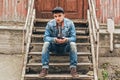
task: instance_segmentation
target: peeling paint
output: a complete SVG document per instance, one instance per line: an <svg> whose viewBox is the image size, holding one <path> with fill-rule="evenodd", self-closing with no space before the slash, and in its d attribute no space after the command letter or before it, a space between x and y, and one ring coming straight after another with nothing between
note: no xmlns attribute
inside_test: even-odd
<svg viewBox="0 0 120 80"><path fill-rule="evenodd" d="M26 16L27 12L27 7L26 6L28 3L27 4L28 0L0 0L0 21L14 21L21 22L25 21Z"/></svg>
<svg viewBox="0 0 120 80"><path fill-rule="evenodd" d="M107 18L113 18L115 22L115 24L116 24L120 25L120 7L119 3L120 5L120 0L96 0L96 4L97 16L100 23L106 23L107 22Z"/></svg>

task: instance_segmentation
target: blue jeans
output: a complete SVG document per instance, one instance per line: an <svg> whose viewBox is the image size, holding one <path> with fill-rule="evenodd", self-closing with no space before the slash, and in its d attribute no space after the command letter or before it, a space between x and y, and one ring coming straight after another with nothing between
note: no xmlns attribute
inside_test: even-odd
<svg viewBox="0 0 120 80"><path fill-rule="evenodd" d="M76 69L77 61L77 52L76 43L74 42L67 43L63 44L62 45L48 42L44 42L44 44L42 50L42 68L49 68L49 52L54 52L58 54L62 54L63 52L63 54L69 52L70 58L70 68L75 67Z"/></svg>

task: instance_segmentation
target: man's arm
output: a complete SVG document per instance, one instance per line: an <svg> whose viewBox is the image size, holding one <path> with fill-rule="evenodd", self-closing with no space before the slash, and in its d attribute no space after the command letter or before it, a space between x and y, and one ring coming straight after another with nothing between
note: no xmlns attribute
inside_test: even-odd
<svg viewBox="0 0 120 80"><path fill-rule="evenodd" d="M43 40L45 41L43 42L54 42L55 41L55 37L51 37L50 33L51 35L51 33L49 24L47 24L45 31Z"/></svg>
<svg viewBox="0 0 120 80"><path fill-rule="evenodd" d="M76 42L76 32L75 27L73 21L70 26L71 27L70 30L70 37L68 37L68 41L71 42Z"/></svg>

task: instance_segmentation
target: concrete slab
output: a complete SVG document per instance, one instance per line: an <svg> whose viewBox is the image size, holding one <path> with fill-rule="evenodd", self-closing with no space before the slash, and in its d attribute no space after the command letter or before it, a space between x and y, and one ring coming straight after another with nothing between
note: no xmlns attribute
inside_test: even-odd
<svg viewBox="0 0 120 80"><path fill-rule="evenodd" d="M23 56L21 55L8 55L0 54L0 80L20 80L21 75L22 71L21 73L22 69L23 61Z"/></svg>

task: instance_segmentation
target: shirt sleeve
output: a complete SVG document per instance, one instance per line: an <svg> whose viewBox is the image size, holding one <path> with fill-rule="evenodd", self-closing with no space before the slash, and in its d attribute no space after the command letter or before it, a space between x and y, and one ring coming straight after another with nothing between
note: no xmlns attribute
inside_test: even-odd
<svg viewBox="0 0 120 80"><path fill-rule="evenodd" d="M76 42L76 32L75 27L73 21L70 25L71 29L70 27L70 37L68 37L68 41L71 42Z"/></svg>
<svg viewBox="0 0 120 80"><path fill-rule="evenodd" d="M44 42L54 42L55 37L51 37L50 25L48 23L45 30L43 41L44 39Z"/></svg>

